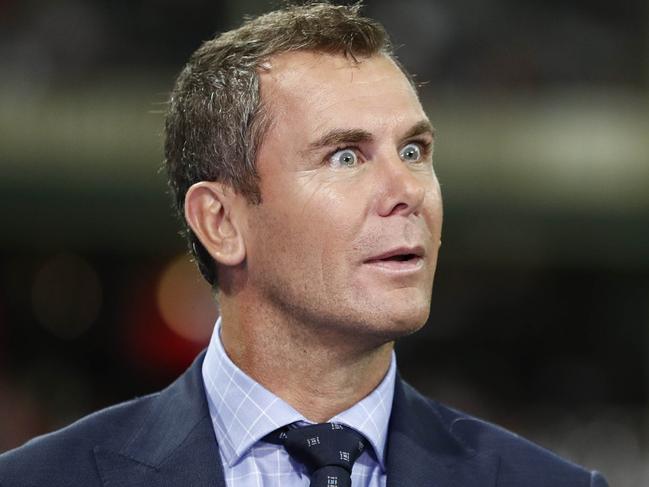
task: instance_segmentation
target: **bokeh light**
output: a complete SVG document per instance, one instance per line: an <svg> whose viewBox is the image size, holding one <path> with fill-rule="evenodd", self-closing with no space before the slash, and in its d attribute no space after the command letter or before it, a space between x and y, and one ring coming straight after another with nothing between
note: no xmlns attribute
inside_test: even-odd
<svg viewBox="0 0 649 487"><path fill-rule="evenodd" d="M160 314L169 328L185 339L196 342L208 342L218 312L216 301L211 292L210 286L203 280L198 271L195 264L190 261L187 255L183 254L173 259L162 272L157 288L157 303Z"/></svg>

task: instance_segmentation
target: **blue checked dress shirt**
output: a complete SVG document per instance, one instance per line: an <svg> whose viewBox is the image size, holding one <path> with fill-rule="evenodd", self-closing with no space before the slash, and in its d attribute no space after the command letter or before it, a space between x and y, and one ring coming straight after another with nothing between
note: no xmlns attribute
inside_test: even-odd
<svg viewBox="0 0 649 487"><path fill-rule="evenodd" d="M291 406L256 382L233 363L225 352L220 339L221 318L217 322L203 363L202 372L211 417L218 444L227 486L292 487L309 485L309 478L305 468L290 457L283 446L260 441L264 436L282 426L293 423L300 425L312 424ZM392 404L396 371L396 360L393 352L389 371L376 389L358 403L329 420L351 427L365 436L371 446L355 462L351 475L353 487L383 487L387 484L384 459L388 427Z"/></svg>

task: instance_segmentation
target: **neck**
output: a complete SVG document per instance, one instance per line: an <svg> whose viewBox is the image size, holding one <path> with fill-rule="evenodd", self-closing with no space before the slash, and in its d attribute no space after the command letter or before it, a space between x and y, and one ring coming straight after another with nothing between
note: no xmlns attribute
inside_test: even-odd
<svg viewBox="0 0 649 487"><path fill-rule="evenodd" d="M355 404L366 396L380 383L389 368L394 341L368 348L358 336L350 337L338 332L325 333L321 330L291 322L267 310L263 310L231 305L227 299L221 301L221 338L226 352L231 360L249 376L289 404L307 419L314 422L324 422ZM241 309L248 310L248 316L242 315Z"/></svg>

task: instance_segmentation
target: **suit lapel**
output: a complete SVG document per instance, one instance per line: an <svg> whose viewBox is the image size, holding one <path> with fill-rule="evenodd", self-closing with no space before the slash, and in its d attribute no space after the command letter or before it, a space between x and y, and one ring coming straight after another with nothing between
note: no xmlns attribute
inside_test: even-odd
<svg viewBox="0 0 649 487"><path fill-rule="evenodd" d="M186 373L152 400L151 409L145 420L125 443L116 447L98 445L94 450L97 467L105 487L226 487L220 455L215 437L202 382L201 365L205 354L201 354ZM387 487L415 486L423 487L495 487L498 458L490 453L481 454L467 447L453 434L434 403L423 397L397 376L387 447Z"/></svg>
<svg viewBox="0 0 649 487"><path fill-rule="evenodd" d="M201 367L204 354L201 354L187 372L155 398L145 421L120 448L111 448L100 445L94 449L95 458L103 482L106 487L159 486L225 487L221 460L208 409L202 382Z"/></svg>
<svg viewBox="0 0 649 487"><path fill-rule="evenodd" d="M469 448L453 435L434 403L426 399L397 376L387 449L387 487L415 486L422 487L492 487L496 485L498 458L490 453L481 454Z"/></svg>

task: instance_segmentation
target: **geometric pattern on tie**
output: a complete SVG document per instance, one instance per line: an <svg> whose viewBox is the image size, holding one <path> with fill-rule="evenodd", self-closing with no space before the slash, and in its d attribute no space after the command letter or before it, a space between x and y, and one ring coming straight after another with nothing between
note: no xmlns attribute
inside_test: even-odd
<svg viewBox="0 0 649 487"><path fill-rule="evenodd" d="M285 427L275 431L264 438L265 441L278 444L283 444L290 456L305 466L309 472L310 478L310 487L351 487L351 472L354 463L364 450L366 446L365 441L361 435L354 430L336 423L321 423L292 429Z"/></svg>

